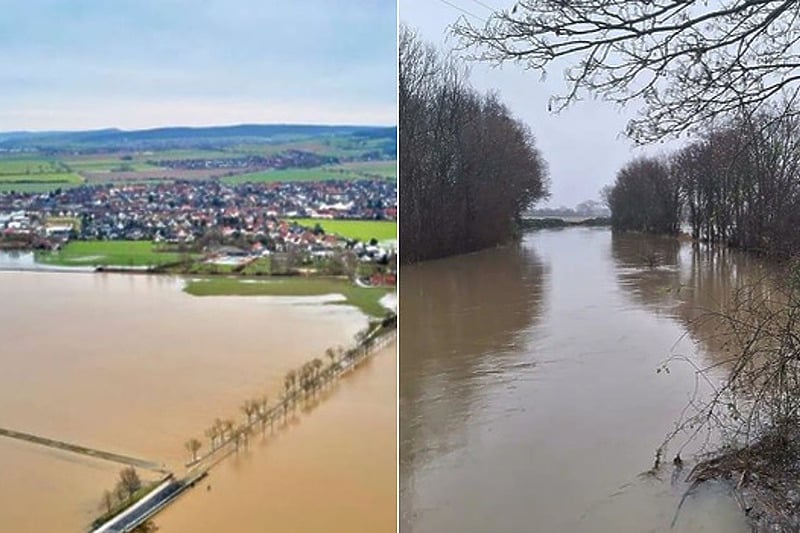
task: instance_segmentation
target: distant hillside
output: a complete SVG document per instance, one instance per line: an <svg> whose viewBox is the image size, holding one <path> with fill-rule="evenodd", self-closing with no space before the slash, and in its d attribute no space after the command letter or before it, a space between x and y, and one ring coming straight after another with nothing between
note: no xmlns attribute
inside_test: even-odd
<svg viewBox="0 0 800 533"><path fill-rule="evenodd" d="M0 150L7 151L21 150L116 149L149 149L222 147L239 143L267 143L327 137L351 137L373 139L386 139L388 143L393 143L396 136L396 127L344 126L276 124L272 125L247 125L200 127L168 127L140 130L103 129L99 130L56 132L0 132Z"/></svg>

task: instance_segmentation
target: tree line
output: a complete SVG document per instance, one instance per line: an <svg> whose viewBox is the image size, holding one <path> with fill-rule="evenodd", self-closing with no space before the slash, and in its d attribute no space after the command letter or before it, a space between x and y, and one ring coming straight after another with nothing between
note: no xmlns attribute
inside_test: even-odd
<svg viewBox="0 0 800 533"><path fill-rule="evenodd" d="M359 331L355 336L356 346L346 349L341 347L325 349L325 354L328 364L318 357L311 359L296 369L292 369L287 372L284 379L284 392L278 396L276 403L270 405L266 393L244 401L240 408L246 419L237 423L233 418L217 419L203 432L209 443L207 455L199 458L199 453L203 447L203 441L192 437L183 444L192 458L186 465L192 465L232 443L237 453L241 446L247 446L254 427L259 423L263 434L268 423L272 429L277 415L282 414L285 422L290 409L296 409L299 402L311 399L327 384L338 377L340 373L367 355L380 335L396 328L397 316L390 312L383 319L370 322L367 329Z"/></svg>
<svg viewBox="0 0 800 533"><path fill-rule="evenodd" d="M695 141L667 155L659 157L641 157L626 164L617 174L615 184L605 193L612 212L612 224L616 229L675 234L680 230L680 223L685 220L691 228L691 234L697 240L781 256L792 256L800 252L800 163L800 122L796 114L774 111L755 114L741 114L716 127L708 129Z"/></svg>
<svg viewBox="0 0 800 533"><path fill-rule="evenodd" d="M518 218L522 210L547 195L546 168L529 129L512 115L496 94L482 94L470 86L467 75L454 59L442 55L431 46L423 42L407 27L400 30L399 54L400 192L402 215L400 219L400 240L403 262L414 262L474 251L508 241L516 234Z"/></svg>

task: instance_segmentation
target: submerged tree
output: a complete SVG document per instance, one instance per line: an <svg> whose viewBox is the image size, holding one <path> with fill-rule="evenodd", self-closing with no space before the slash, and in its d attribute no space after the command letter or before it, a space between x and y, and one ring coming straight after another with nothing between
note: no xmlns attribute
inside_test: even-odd
<svg viewBox="0 0 800 533"><path fill-rule="evenodd" d="M205 431L205 436L209 439L210 447L212 451L216 450L217 446L217 440L220 434L219 429L216 423Z"/></svg>
<svg viewBox="0 0 800 533"><path fill-rule="evenodd" d="M642 231L656 233L675 234L679 231L680 215L680 187L670 172L670 168L665 161L653 158L639 158L627 164L618 174L607 200L612 213L612 224L615 229Z"/></svg>
<svg viewBox="0 0 800 533"><path fill-rule="evenodd" d="M202 447L202 443L196 438L192 438L185 443L186 450L190 452L193 461L197 461L197 454Z"/></svg>
<svg viewBox="0 0 800 533"><path fill-rule="evenodd" d="M140 478L134 467L126 467L120 471L118 487L125 493L128 499L129 499L143 486Z"/></svg>
<svg viewBox="0 0 800 533"><path fill-rule="evenodd" d="M566 80L569 84L566 93L553 98L551 104L560 110L589 93L619 104L642 101L645 105L638 118L629 123L627 133L637 141L648 142L698 126L743 108L753 111L779 97L787 97L792 104L800 88L800 27L797 23L798 3L784 0L732 0L724 2L710 2L699 0L520 0L510 9L496 12L481 26L462 18L454 30L475 58L496 62L516 62L526 68L543 72L567 62Z"/></svg>
<svg viewBox="0 0 800 533"><path fill-rule="evenodd" d="M793 114L784 115L781 108L773 108L769 113L736 115L719 126L707 129L699 138L668 156L660 159L642 158L631 162L622 169L607 196L615 228L675 234L681 214L689 222L694 239L790 258L800 253L800 235L796 230L800 225L800 117Z"/></svg>
<svg viewBox="0 0 800 533"><path fill-rule="evenodd" d="M105 490L102 497L100 504L100 509L104 510L107 513L111 513L114 503L115 498L111 491Z"/></svg>
<svg viewBox="0 0 800 533"><path fill-rule="evenodd" d="M403 27L399 45L400 195L403 200L400 234L403 261L412 262L474 251L507 242L517 235L519 216L529 205L547 195L546 168L529 128L515 118L495 94L481 94L469 86L466 75L454 59L442 56Z"/></svg>

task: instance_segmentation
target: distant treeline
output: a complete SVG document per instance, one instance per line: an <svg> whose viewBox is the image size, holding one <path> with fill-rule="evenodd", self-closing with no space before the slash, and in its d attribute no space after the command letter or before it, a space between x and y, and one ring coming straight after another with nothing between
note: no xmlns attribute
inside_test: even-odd
<svg viewBox="0 0 800 533"><path fill-rule="evenodd" d="M594 217L578 221L571 221L560 218L527 218L520 220L520 228L527 231L543 229L550 229L570 227L597 227L608 226L612 223L609 217Z"/></svg>
<svg viewBox="0 0 800 533"><path fill-rule="evenodd" d="M466 75L451 58L442 56L432 47L422 42L408 28L402 28L400 35L399 68L400 164L400 244L403 262L414 262L470 252L508 241L518 232L519 215L525 208L546 195L547 187L545 165L526 126L512 117L508 109L492 94L483 95L470 87Z"/></svg>
<svg viewBox="0 0 800 533"><path fill-rule="evenodd" d="M606 194L612 213L612 225L616 229L676 234L683 219L689 222L694 239L776 255L786 256L800 254L800 128L800 120L795 114L777 113L732 118L726 125L708 130L700 139L665 157L637 159L627 164L617 175L615 184Z"/></svg>

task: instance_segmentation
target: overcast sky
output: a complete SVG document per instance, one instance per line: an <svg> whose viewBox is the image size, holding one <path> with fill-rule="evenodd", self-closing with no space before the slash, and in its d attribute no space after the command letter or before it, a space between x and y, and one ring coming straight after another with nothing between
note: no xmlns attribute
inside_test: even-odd
<svg viewBox="0 0 800 533"><path fill-rule="evenodd" d="M636 113L634 109L618 110L613 104L592 100L584 101L559 114L548 113L547 106L550 95L563 92L563 67L549 69L545 82L541 80L540 74L511 64L498 68L475 63L470 65L472 85L481 90L496 90L515 115L529 125L536 137L537 144L549 165L552 198L539 205L572 206L586 199L599 199L599 189L612 182L617 171L625 162L644 151L632 151L632 143L620 135L630 117ZM484 18L492 12L486 7L505 8L510 2L502 0L400 0L400 20L419 32L424 39L448 50L455 46L456 40L448 34L448 26L465 14L449 4L459 7L477 17ZM664 152L663 147L653 146L644 150L649 153Z"/></svg>
<svg viewBox="0 0 800 533"><path fill-rule="evenodd" d="M106 127L139 128L168 125L212 125L242 123L317 123L394 125L396 121L396 6L395 0L305 0L301 1L229 0L0 0L0 131L84 129Z"/></svg>

